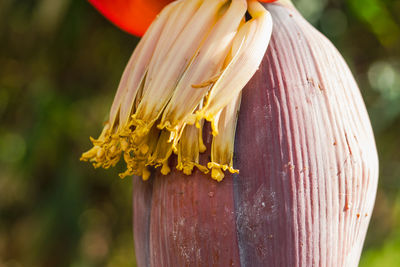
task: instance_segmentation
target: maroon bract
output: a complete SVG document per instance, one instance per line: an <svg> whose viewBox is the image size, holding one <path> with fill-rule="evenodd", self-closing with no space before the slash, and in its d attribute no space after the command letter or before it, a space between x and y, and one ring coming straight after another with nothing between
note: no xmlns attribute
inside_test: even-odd
<svg viewBox="0 0 400 267"><path fill-rule="evenodd" d="M341 56L329 41L317 31L285 0L276 3L264 5L271 14L274 25L269 46L258 70L243 90L234 148L233 166L239 173L225 173L224 181L217 183L199 168L194 168L190 176L172 167L170 174L163 175L159 169L150 169L148 181L143 182L140 177L133 177L133 220L136 258L140 266L357 266L374 203L378 177L378 162L374 139L367 112L358 88L349 69ZM206 151L212 150L213 128L205 122L202 134ZM210 160L208 152L199 154L198 165L205 166ZM180 157L172 156L168 165L177 165Z"/></svg>

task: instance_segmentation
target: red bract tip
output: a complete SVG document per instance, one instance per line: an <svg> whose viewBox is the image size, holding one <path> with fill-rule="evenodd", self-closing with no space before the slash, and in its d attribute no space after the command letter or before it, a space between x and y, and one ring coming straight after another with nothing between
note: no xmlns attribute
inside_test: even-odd
<svg viewBox="0 0 400 267"><path fill-rule="evenodd" d="M173 1L171 0L88 0L100 13L121 29L137 36L142 36L156 16L164 6ZM277 1L275 0L260 0L260 2L268 3Z"/></svg>
<svg viewBox="0 0 400 267"><path fill-rule="evenodd" d="M137 36L142 36L158 13L160 12L163 7L173 1L169 0L88 0L100 13L121 29Z"/></svg>

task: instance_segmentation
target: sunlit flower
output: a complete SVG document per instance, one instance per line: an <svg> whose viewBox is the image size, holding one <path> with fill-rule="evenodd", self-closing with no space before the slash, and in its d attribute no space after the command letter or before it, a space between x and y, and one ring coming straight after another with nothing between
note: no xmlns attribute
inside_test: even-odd
<svg viewBox="0 0 400 267"><path fill-rule="evenodd" d="M99 137L92 140L94 147L82 156L82 160L91 161L95 167L113 167L122 157L128 168L120 177L135 174L146 180L152 174L152 182L144 182L133 176L133 228L136 258L140 266L298 266L357 266L374 202L378 177L378 161L371 125L356 82L342 57L330 42L307 22L287 0L282 0L267 6L269 11L256 1L236 0L181 0L167 5L150 27L135 50L124 72L107 121ZM100 11L110 17L103 5L127 7L120 12L122 20L111 18L119 26L132 33L139 33L148 25L140 23L137 28L126 22L127 14L145 17L148 12L131 11L133 5L155 7L163 1L137 0L92 0ZM203 178L209 176L220 182L224 176L231 177L220 184ZM174 153L177 159L170 160Z"/></svg>
<svg viewBox="0 0 400 267"><path fill-rule="evenodd" d="M165 7L150 26L133 53L123 74L111 108L109 117L98 139L91 138L94 147L82 155L81 160L93 162L94 167L108 168L115 165L122 157L127 165L127 170L119 176L137 175L146 180L150 177L149 167L161 168L161 173L167 175L170 171L169 157L175 153L178 157L176 168L190 176L194 167L205 173L211 172L211 177L220 182L224 176L223 171L238 172L234 167L232 162L237 115L240 105L241 91L257 70L267 48L272 29L272 19L267 10L255 0L182 0L173 2ZM207 151L202 140L202 130L205 120L211 122L213 138L211 151ZM210 161L206 166L199 164L199 153L211 153Z"/></svg>

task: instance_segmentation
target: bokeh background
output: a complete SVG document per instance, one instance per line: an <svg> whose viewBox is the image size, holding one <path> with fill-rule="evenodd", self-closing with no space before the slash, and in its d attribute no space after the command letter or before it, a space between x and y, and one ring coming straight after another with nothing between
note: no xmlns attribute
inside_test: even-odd
<svg viewBox="0 0 400 267"><path fill-rule="evenodd" d="M122 71L138 40L116 28L95 11L86 1L68 0L0 0L0 267L37 266L135 266L131 226L131 179L118 179L119 167L109 170L94 170L89 164L79 162L80 153L90 147L89 136L97 136L105 120ZM360 265L364 267L381 266L399 266L400 262L400 37L400 0L296 0L295 4L306 18L329 38L342 53L356 77L367 105L376 137L380 160L380 178L376 204Z"/></svg>

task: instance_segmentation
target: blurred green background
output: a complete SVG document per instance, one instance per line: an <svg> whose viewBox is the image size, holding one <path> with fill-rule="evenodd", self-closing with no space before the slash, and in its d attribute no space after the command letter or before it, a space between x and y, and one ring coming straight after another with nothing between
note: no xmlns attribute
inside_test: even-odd
<svg viewBox="0 0 400 267"><path fill-rule="evenodd" d="M35 266L134 266L133 244L131 226L131 179L117 179L118 167L108 171L93 169L89 164L79 162L80 153L90 147L88 136L97 136L106 117L121 74L138 39L117 29L93 9L86 1L58 0L0 0L0 267ZM400 0L296 0L295 4L306 18L328 37L344 55L358 82L367 105L376 136L380 160L380 178L377 200L360 266L399 266L400 262L400 29Z"/></svg>

